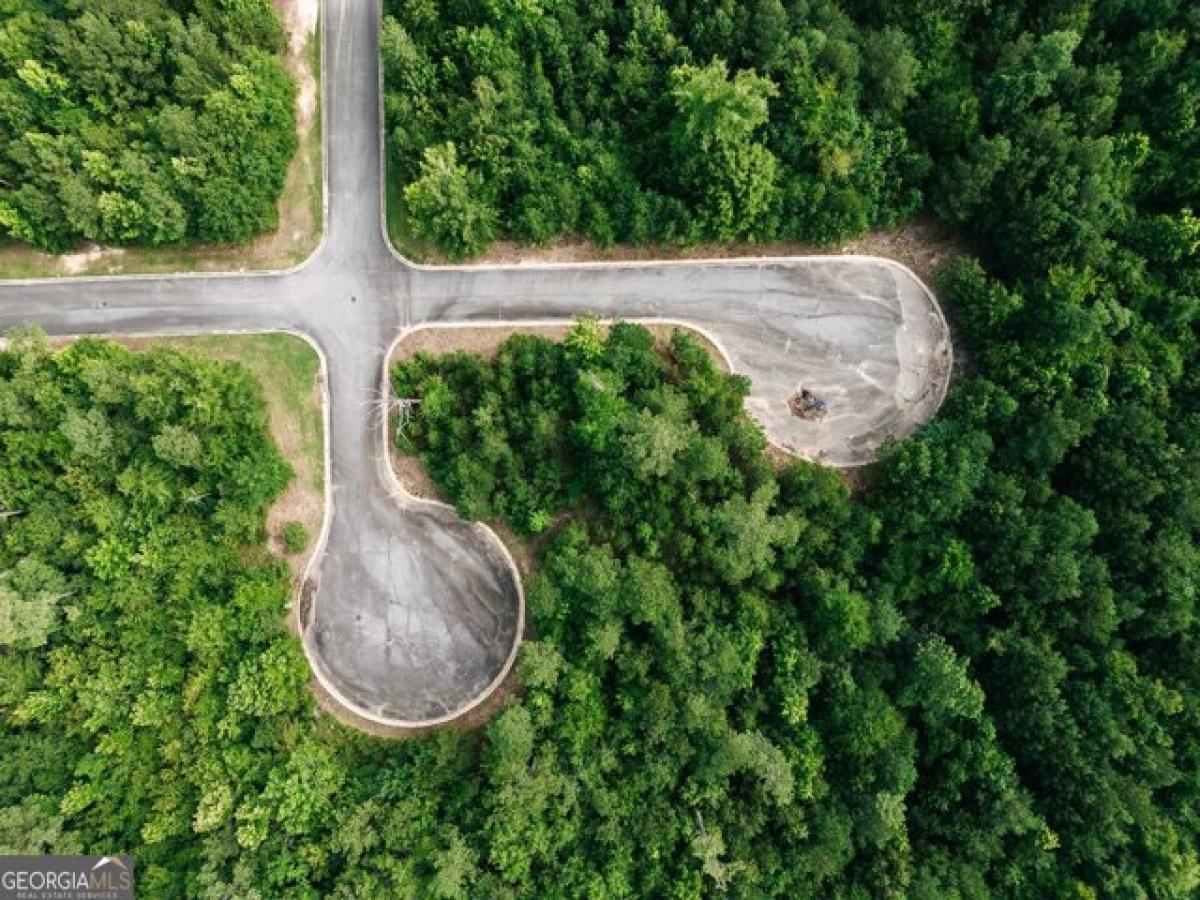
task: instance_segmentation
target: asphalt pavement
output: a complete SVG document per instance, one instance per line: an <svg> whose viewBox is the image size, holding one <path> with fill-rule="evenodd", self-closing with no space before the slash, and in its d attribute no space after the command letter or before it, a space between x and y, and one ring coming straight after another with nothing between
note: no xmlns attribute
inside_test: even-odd
<svg viewBox="0 0 1200 900"><path fill-rule="evenodd" d="M842 256L655 263L437 267L412 265L393 252L383 232L377 0L324 0L322 32L327 231L319 250L301 267L284 273L68 278L0 282L0 330L35 323L52 335L139 335L288 330L308 336L321 348L327 369L329 475L324 549L312 564L302 625L305 648L316 675L335 698L361 716L389 725L421 725L451 720L483 700L511 666L523 626L523 597L514 566L491 530L461 521L449 508L405 496L389 472L385 446L386 355L394 340L418 324L570 319L588 312L606 318L679 320L708 333L753 386L746 405L774 443L799 455L838 467L868 463L885 438L907 436L935 413L944 396L951 371L950 332L932 294L909 270L887 259ZM813 422L793 416L787 400L805 388L827 401L825 418Z"/></svg>

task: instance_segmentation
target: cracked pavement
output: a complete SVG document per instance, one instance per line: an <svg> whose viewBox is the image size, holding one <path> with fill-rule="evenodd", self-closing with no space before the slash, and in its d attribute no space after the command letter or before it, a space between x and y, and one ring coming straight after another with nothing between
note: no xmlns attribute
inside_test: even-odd
<svg viewBox="0 0 1200 900"><path fill-rule="evenodd" d="M946 392L951 368L950 334L929 290L905 267L885 259L843 256L658 263L432 267L409 264L392 251L383 233L381 136L378 55L379 0L324 0L321 29L327 209L323 244L305 264L288 272L0 281L0 330L33 323L52 335L155 335L288 330L311 338L325 359L328 401L326 526L305 586L301 617L305 650L317 677L336 699L361 716L386 725L424 725L447 721L476 706L503 679L515 656L523 625L523 596L514 565L494 534L482 525L463 522L450 508L403 495L391 474L385 448L386 358L393 341L417 324L569 319L586 312L613 319L677 319L708 334L752 384L746 406L778 447L833 466L868 463L886 437L905 438L936 412ZM786 400L803 385L828 400L828 415L817 423L791 415Z"/></svg>

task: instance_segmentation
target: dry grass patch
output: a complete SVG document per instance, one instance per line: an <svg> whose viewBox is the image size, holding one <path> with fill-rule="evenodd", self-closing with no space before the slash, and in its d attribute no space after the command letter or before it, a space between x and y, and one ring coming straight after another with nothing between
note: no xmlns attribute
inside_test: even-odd
<svg viewBox="0 0 1200 900"><path fill-rule="evenodd" d="M726 259L746 257L783 257L837 255L866 255L893 259L913 270L926 284L931 284L935 270L967 250L959 240L929 218L917 218L892 231L872 231L858 238L832 246L823 246L796 241L708 243L687 246L665 243L654 243L638 246L623 244L602 248L583 237L560 237L542 247L512 241L496 241L482 254L465 264L526 264ZM402 210L394 209L401 204L398 191L391 188L388 192L389 234L398 251L415 260L436 265L450 262L411 235Z"/></svg>

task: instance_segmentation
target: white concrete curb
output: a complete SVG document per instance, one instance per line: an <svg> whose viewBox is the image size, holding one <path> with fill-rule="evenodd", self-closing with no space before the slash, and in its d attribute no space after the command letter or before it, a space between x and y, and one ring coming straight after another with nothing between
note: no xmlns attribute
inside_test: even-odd
<svg viewBox="0 0 1200 900"><path fill-rule="evenodd" d="M379 197L380 228L385 246L393 258L403 267L414 268L417 266L401 254L392 243L387 224L387 151L386 145L387 125L385 116L384 79L382 54L381 52L377 67L378 83L379 149L380 166ZM383 10L380 0L375 0L377 7L377 23L381 33Z"/></svg>
<svg viewBox="0 0 1200 900"><path fill-rule="evenodd" d="M472 525L500 551L507 563L517 592L518 614L513 645L501 669L481 693L458 709L436 718L413 721L385 717L365 711L321 680L338 701L356 715L378 724L400 728L427 728L447 724L470 712L489 698L509 674L517 658L524 632L526 607L524 589L518 568L507 548L494 531L484 523L476 522ZM409 330L403 330L386 348L381 367L380 395L378 412L380 416L380 448L378 463L395 499L401 504L427 505L448 510L457 515L453 506L438 500L418 497L408 492L400 482L391 463L390 450L390 361L396 346L407 336Z"/></svg>
<svg viewBox="0 0 1200 900"><path fill-rule="evenodd" d="M540 327L559 327L574 325L577 318L494 319L445 322L430 321L405 328L389 349L389 357L397 344L408 336L424 330L484 328L505 328L524 329ZM651 324L676 326L699 334L712 345L724 362L730 373L740 374L733 358L716 335L702 326L687 320L670 317L631 317L627 318L597 318L599 324L609 326L621 321L637 324ZM779 442L751 414L751 420L757 424L768 444L781 453L834 469L860 468L865 463L842 464L812 459ZM949 339L949 330L939 305L923 281L900 263L894 264L907 272L926 294L947 336L950 372L953 367L952 346ZM936 406L941 407L951 379L949 371L940 391Z"/></svg>
<svg viewBox="0 0 1200 900"><path fill-rule="evenodd" d="M939 408L945 397L953 372L953 347L946 319L930 288L906 266L888 258L853 254L729 258L542 263L432 265L415 263L402 256L391 243L387 228L387 157L382 62L376 66L379 80L380 226L385 245L398 264L406 270L431 273L454 272L540 270L573 271L694 267L742 267L746 269L814 264L823 265L868 262L897 270L921 287L945 339L948 367L932 409ZM176 279L281 278L300 272L321 255L328 237L331 196L329 143L331 139L326 3L322 2L319 17L322 178L323 201L321 238L315 250L305 260L288 269L239 272L197 272L95 276L65 276L2 281L6 285L80 284L151 280L168 283ZM303 339L317 352L320 362L324 437L325 505L322 527L300 580L300 591L311 584L313 606L318 600L319 573L331 529L334 505L331 428L330 371L324 350L315 338L304 332L281 328L236 330L204 329L141 333L95 334L117 338L286 333ZM474 524L488 540L495 541L508 563L518 592L518 617L516 637L502 669L484 691L460 709L434 719L411 721L379 716L363 710L340 693L323 673L303 623L299 622L301 643L315 678L335 701L356 717L384 726L417 729L446 724L474 709L490 697L515 664L525 625L525 594L515 561L495 532L481 522ZM575 318L552 318L446 322L429 322L403 327L386 349L382 364L379 404L381 446L377 463L387 470L381 474L399 505L425 503L450 509L447 504L410 495L399 482L390 460L390 360L399 342L417 331L436 328L535 327L541 325L571 325ZM704 336L724 359L731 372L736 370L734 360L718 338L704 327L682 318L601 319L605 323L624 321L681 326ZM764 428L765 439L775 448L794 456L794 451L778 444ZM379 0L374 0L376 12L383 16Z"/></svg>

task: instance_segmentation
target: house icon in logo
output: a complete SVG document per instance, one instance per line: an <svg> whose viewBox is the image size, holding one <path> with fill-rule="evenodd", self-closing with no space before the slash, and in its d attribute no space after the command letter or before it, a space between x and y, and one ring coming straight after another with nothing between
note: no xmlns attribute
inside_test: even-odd
<svg viewBox="0 0 1200 900"><path fill-rule="evenodd" d="M120 858L116 857L105 856L100 858L96 864L92 868L93 872L107 865L116 865L120 870L128 871L128 867Z"/></svg>

